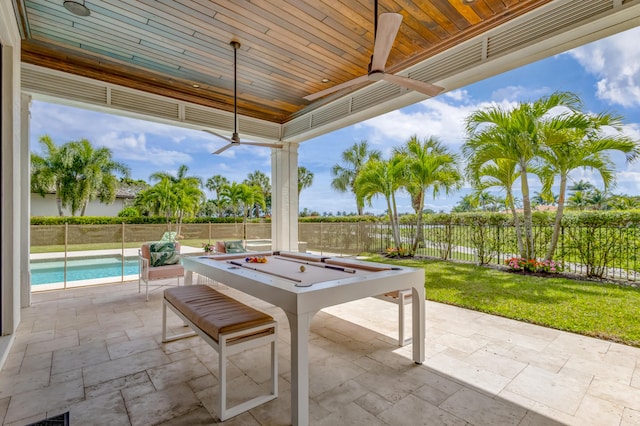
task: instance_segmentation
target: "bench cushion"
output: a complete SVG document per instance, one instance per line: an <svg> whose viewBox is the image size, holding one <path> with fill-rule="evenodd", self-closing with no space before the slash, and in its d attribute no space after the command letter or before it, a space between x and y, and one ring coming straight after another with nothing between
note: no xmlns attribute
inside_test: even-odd
<svg viewBox="0 0 640 426"><path fill-rule="evenodd" d="M218 343L219 335L250 328L273 321L272 317L248 306L205 285L192 285L167 289L164 293L165 299L175 307L192 322Z"/></svg>

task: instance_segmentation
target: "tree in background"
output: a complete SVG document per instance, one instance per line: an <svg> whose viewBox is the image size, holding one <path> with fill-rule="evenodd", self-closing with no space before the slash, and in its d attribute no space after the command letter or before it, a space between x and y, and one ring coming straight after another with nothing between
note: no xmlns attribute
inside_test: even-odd
<svg viewBox="0 0 640 426"><path fill-rule="evenodd" d="M69 192L63 191L64 177L65 171L68 166L69 160L63 157L61 150L52 140L47 134L39 138L39 142L45 154L41 156L31 152L31 191L39 194L43 197L53 190L56 196L56 200L59 216L63 216L63 208L68 202L67 198L62 198Z"/></svg>
<svg viewBox="0 0 640 426"><path fill-rule="evenodd" d="M45 135L39 139L46 155L31 154L31 190L43 196L51 191L55 192L59 215L63 216L62 207L69 208L74 217L79 210L83 217L88 203L97 199L104 203L112 203L115 199L116 193L119 183L114 173L119 173L128 178L129 170L124 164L113 160L111 150L104 147L95 149L88 140L84 139L68 142L59 147L55 145L51 138Z"/></svg>
<svg viewBox="0 0 640 426"><path fill-rule="evenodd" d="M298 166L298 196L303 189L311 187L313 182L314 174L306 168L302 166Z"/></svg>
<svg viewBox="0 0 640 426"><path fill-rule="evenodd" d="M387 212L392 232L395 249L398 253L402 252L402 247L399 228L398 214L396 202L396 192L401 189L404 184L405 166L402 156L394 155L388 161L382 160L376 157L369 159L363 166L359 172L354 185L357 192L357 197L370 205L373 198L379 195L383 196L387 204Z"/></svg>
<svg viewBox="0 0 640 426"><path fill-rule="evenodd" d="M534 171L539 162L538 156L543 140L542 128L546 122L552 122L556 129L565 128L572 128L574 124L570 113L563 113L558 116L552 116L551 111L560 107L572 112L579 108L580 102L576 95L565 92L557 92L533 102L521 103L509 110L495 105L473 113L466 119L467 140L463 146L463 151L472 174L478 172L485 164L493 162L498 159L505 159L514 162L520 175L524 222L524 235L520 236L522 242L521 257L528 259L536 258L533 236L533 225L528 176L530 172Z"/></svg>
<svg viewBox="0 0 640 426"><path fill-rule="evenodd" d="M637 159L640 154L640 145L630 138L621 134L622 122L621 117L604 113L594 116L588 115L576 111L571 118L572 127L568 128L562 124L558 126L558 120L552 120L543 127L544 143L539 153L543 163L542 171L543 193L548 197L555 179L559 178L560 188L552 238L545 257L546 261L552 259L556 249L560 234L569 174L573 169L588 168L597 172L600 176L604 185L604 191L600 198L615 184L615 165L609 156L610 152L617 151L625 154L627 163ZM610 134L609 130L616 130L618 134ZM609 131L604 132L605 128Z"/></svg>
<svg viewBox="0 0 640 426"><path fill-rule="evenodd" d="M84 216L89 202L97 199L101 202L107 204L111 203L115 200L119 182L114 173L119 173L128 177L130 171L128 167L122 163L113 160L111 150L104 147L94 148L88 140L82 139L78 141L71 141L62 148L71 150L72 166L76 183L75 192L71 205L72 215L75 215L76 207L81 210L80 216Z"/></svg>
<svg viewBox="0 0 640 426"><path fill-rule="evenodd" d="M261 190L263 203L261 204L256 203L252 206L249 206L255 217L260 217L262 212L267 215L270 214L271 208L271 185L269 176L261 171L257 170L252 173L249 173L247 178L242 182L251 187L256 186Z"/></svg>
<svg viewBox="0 0 640 426"><path fill-rule="evenodd" d="M417 215L417 231L412 246L411 253L415 253L419 243L424 241L422 226L423 220L423 212L426 192L430 189L432 197L435 198L441 193L449 194L451 190L461 188L462 177L456 165L458 161L457 156L453 154L440 142L436 138L430 137L421 142L414 134L401 148L395 150L395 155L400 156L405 168L405 186L411 196L412 204Z"/></svg>
<svg viewBox="0 0 640 426"><path fill-rule="evenodd" d="M169 191L173 194L171 197L165 194L162 204L168 219L175 214L177 222L176 233L180 235L183 218L195 215L199 207L204 201L205 196L202 190L202 181L200 177L196 176L187 176L188 166L182 164L178 169L176 175L166 172L158 172L154 173L150 176L150 180L155 181L160 181L155 185L162 185L158 192L151 192L152 196L157 193ZM150 195L146 193L146 198Z"/></svg>
<svg viewBox="0 0 640 426"><path fill-rule="evenodd" d="M364 164L371 159L381 159L381 152L377 150L371 150L366 140L360 142L355 144L341 154L341 158L343 165L337 164L333 166L331 173L334 178L331 183L331 187L341 192L345 192L349 191L355 194L356 198L356 203L358 215L363 215L364 201L358 194L355 183L360 172Z"/></svg>

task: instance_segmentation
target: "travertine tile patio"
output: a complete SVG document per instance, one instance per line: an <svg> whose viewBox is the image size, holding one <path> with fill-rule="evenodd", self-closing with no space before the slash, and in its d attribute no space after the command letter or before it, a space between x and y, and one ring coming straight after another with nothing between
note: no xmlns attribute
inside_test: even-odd
<svg viewBox="0 0 640 426"><path fill-rule="evenodd" d="M317 314L312 325L310 349L310 423L320 425L585 425L640 425L640 349L558 331L427 301L427 360L420 366L411 361L411 346L397 347L397 305L371 298L327 309ZM217 394L217 353L197 337L161 344L161 288L152 292L148 303L138 291L136 282L33 294L33 306L22 311L22 319L13 348L0 374L0 417L5 425L24 425L70 410L71 425L194 425L216 423L214 399ZM279 398L223 423L230 425L286 425L290 420L290 337L286 316L277 308L222 286L216 287L276 317L280 325L279 354ZM229 370L230 398L243 398L261 390L268 380L266 346L232 357ZM171 319L174 327L182 325L177 319Z"/></svg>

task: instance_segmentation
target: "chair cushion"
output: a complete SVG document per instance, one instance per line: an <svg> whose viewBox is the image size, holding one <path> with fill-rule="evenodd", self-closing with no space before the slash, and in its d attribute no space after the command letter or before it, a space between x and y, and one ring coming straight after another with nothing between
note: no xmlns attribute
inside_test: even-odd
<svg viewBox="0 0 640 426"><path fill-rule="evenodd" d="M148 273L148 279L153 280L167 278L173 278L184 275L184 267L180 264L176 264L172 265L168 265L157 267L149 268Z"/></svg>
<svg viewBox="0 0 640 426"><path fill-rule="evenodd" d="M231 241L226 241L224 242L225 246L225 253L243 253L248 251L244 248L244 247L241 240L235 240Z"/></svg>
<svg viewBox="0 0 640 426"><path fill-rule="evenodd" d="M216 244L216 252L219 253L226 253L225 243L222 241L218 241L214 244Z"/></svg>

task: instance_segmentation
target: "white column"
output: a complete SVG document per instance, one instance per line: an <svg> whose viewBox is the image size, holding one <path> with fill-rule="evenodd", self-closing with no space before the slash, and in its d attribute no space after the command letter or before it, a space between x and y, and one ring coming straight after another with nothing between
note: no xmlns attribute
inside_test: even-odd
<svg viewBox="0 0 640 426"><path fill-rule="evenodd" d="M271 214L272 250L298 251L298 144L292 143L284 143L284 147L280 149L272 149L271 161L272 169L272 210Z"/></svg>
<svg viewBox="0 0 640 426"><path fill-rule="evenodd" d="M28 221L28 212L21 212L21 190L29 191L21 186L20 178L20 37L15 19L12 2L1 0L0 5L0 43L2 47L1 55L0 84L2 94L0 98L0 125L1 173L0 204L2 208L0 212L0 264L0 293L1 313L0 346L0 368L4 362L13 341L15 331L20 321L20 263L21 251L20 228L23 222L19 219L21 214L25 214Z"/></svg>
<svg viewBox="0 0 640 426"><path fill-rule="evenodd" d="M20 121L21 131L20 160L20 181L24 189L20 191L20 205L21 217L24 222L20 228L20 250L21 252L20 265L21 308L30 306L31 294L30 255L30 198L31 193L30 188L30 117L31 95L25 94L21 94L21 114Z"/></svg>

